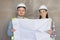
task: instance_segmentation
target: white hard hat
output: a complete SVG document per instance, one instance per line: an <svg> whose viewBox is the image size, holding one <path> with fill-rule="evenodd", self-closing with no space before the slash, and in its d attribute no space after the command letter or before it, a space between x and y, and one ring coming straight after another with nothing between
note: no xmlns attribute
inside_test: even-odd
<svg viewBox="0 0 60 40"><path fill-rule="evenodd" d="M19 7L25 7L26 9L26 5L23 3L21 3L17 5L17 9Z"/></svg>
<svg viewBox="0 0 60 40"><path fill-rule="evenodd" d="M44 9L48 10L46 6L45 5L41 5L43 6L40 6L39 10Z"/></svg>

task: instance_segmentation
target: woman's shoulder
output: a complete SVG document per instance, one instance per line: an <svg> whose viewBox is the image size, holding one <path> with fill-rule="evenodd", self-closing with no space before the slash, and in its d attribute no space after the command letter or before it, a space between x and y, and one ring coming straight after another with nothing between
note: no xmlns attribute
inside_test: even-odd
<svg viewBox="0 0 60 40"><path fill-rule="evenodd" d="M52 21L52 18L47 18L51 21Z"/></svg>

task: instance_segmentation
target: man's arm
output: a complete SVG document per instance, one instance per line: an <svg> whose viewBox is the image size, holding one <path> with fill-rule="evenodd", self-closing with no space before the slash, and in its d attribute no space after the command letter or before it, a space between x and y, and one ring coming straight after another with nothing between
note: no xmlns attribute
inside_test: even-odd
<svg viewBox="0 0 60 40"><path fill-rule="evenodd" d="M8 26L7 33L10 38L12 35L11 28L12 30L13 24L12 26L12 22L11 20Z"/></svg>

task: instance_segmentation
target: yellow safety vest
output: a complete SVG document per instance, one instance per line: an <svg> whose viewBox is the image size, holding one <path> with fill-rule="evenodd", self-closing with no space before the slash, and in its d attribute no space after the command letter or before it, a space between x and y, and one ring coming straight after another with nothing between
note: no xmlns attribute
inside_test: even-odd
<svg viewBox="0 0 60 40"><path fill-rule="evenodd" d="M12 32L11 40L14 40L14 34ZM18 18L12 18L12 20L16 20ZM25 18L23 19L27 19L29 18Z"/></svg>

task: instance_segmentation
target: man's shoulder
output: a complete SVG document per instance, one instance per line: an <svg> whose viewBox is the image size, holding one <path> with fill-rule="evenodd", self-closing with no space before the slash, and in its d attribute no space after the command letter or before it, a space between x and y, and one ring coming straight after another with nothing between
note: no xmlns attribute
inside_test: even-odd
<svg viewBox="0 0 60 40"><path fill-rule="evenodd" d="M14 18L12 18L12 20L16 20L18 18L16 17ZM29 19L26 17L24 17L24 19Z"/></svg>
<svg viewBox="0 0 60 40"><path fill-rule="evenodd" d="M16 18L12 18L12 20L16 20L18 18L14 17Z"/></svg>
<svg viewBox="0 0 60 40"><path fill-rule="evenodd" d="M24 17L24 19L29 19L26 17Z"/></svg>

